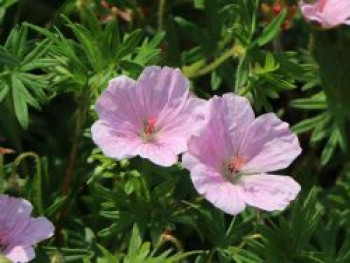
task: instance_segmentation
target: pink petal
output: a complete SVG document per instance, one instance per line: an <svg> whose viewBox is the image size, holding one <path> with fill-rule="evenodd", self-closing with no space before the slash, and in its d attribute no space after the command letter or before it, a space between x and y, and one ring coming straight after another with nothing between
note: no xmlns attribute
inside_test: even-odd
<svg viewBox="0 0 350 263"><path fill-rule="evenodd" d="M171 148L166 145L156 142L152 142L150 143L145 143L140 146L139 151L139 155L143 158L149 159L149 160L158 165L167 167L172 165L176 163L178 161L178 157L177 153L173 152Z"/></svg>
<svg viewBox="0 0 350 263"><path fill-rule="evenodd" d="M18 246L13 248L8 252L6 253L6 257L10 259L12 261L16 263L23 263L31 261L33 258L34 260L35 255L34 251L32 247L24 247Z"/></svg>
<svg viewBox="0 0 350 263"><path fill-rule="evenodd" d="M18 236L17 236L13 242L16 246L21 246L25 247L33 245L47 239L53 235L54 231L54 227L52 223L50 221L43 217L38 217L40 218L31 218L28 224L22 233Z"/></svg>
<svg viewBox="0 0 350 263"><path fill-rule="evenodd" d="M140 137L136 134L126 125L123 128L121 123L118 128L114 128L111 124L105 121L99 120L93 124L92 129L91 127L93 141L98 145L106 156L120 160L120 159L133 157L138 155L138 147L143 143Z"/></svg>
<svg viewBox="0 0 350 263"><path fill-rule="evenodd" d="M22 232L23 229L27 226L31 213L32 209L32 205L26 200L19 198L15 198L4 195L0 196L0 211L6 211L6 213L0 213L0 231L8 232L12 237L17 235Z"/></svg>
<svg viewBox="0 0 350 263"><path fill-rule="evenodd" d="M322 1L318 0L313 4L309 4L302 1L300 4L301 11L306 20L318 22L323 28L330 28L338 26L342 24L347 24L346 20L350 18L350 2L347 0L330 0Z"/></svg>
<svg viewBox="0 0 350 263"><path fill-rule="evenodd" d="M228 93L223 95L222 99L224 100L225 104L225 112L224 114L227 120L229 130L234 132L238 128L244 130L250 123L254 121L255 115L252 108L250 102L246 98L236 95L232 93Z"/></svg>
<svg viewBox="0 0 350 263"><path fill-rule="evenodd" d="M242 197L248 205L262 209L268 211L284 210L290 203L291 201L295 199L298 194L300 190L300 185L292 178L288 176L283 176L264 174L260 174L258 175L253 175L243 176L240 182L244 189L244 192Z"/></svg>
<svg viewBox="0 0 350 263"><path fill-rule="evenodd" d="M225 106L224 102L221 98L215 97L210 100L206 108L205 119L201 125L202 129L199 129L198 133L191 137L188 143L189 152L201 162L213 168L218 171L222 169L224 162L230 157L233 148L230 135L228 131L226 120L225 121L226 114L221 114L221 111L225 111Z"/></svg>
<svg viewBox="0 0 350 263"><path fill-rule="evenodd" d="M244 210L246 205L242 197L242 187L238 185L234 185L226 180L218 171L212 169L212 167L209 167L200 162L197 158L188 153L183 156L183 163L185 167L191 171L190 175L193 183L195 187L199 194L203 195L205 199L206 199L216 207L229 214L235 215L239 213Z"/></svg>
<svg viewBox="0 0 350 263"><path fill-rule="evenodd" d="M102 94L99 98L96 103L96 111L98 112L100 120L101 118L111 123L116 128L120 125L127 126L136 133L140 130L142 126L143 116L143 110L138 103L138 99L135 81L129 78L124 76L119 77L115 78L110 81L108 87Z"/></svg>
<svg viewBox="0 0 350 263"><path fill-rule="evenodd" d="M175 153L179 154L185 152L187 149L187 144L190 137L193 134L198 130L199 123L202 119L203 115L200 111L200 108L204 106L205 101L197 98L189 98L179 112L175 113L176 110L170 111L168 115L163 117L163 120L160 120L159 124L162 128L157 135L157 142L166 145L172 149Z"/></svg>
<svg viewBox="0 0 350 263"><path fill-rule="evenodd" d="M92 136L94 141L102 150L105 155L118 159L133 157L139 155L152 161L159 165L168 166L177 162L177 155L187 150L187 142L196 126L196 111L199 99L190 98L188 79L184 77L179 69L152 67L146 67L137 82L125 77L119 77L112 80L97 102L96 107L100 119L92 126ZM152 118L152 132L144 132L145 127Z"/></svg>
<svg viewBox="0 0 350 263"><path fill-rule="evenodd" d="M291 132L288 124L278 119L274 114L270 113L269 114L265 114L257 118L249 127L246 132L244 140L245 142L242 151L242 155L246 157L247 161L246 165L242 168L242 172L247 173L253 173L275 171L288 167L301 152L301 150L297 136Z"/></svg>
<svg viewBox="0 0 350 263"><path fill-rule="evenodd" d="M147 67L143 72L137 82L137 86L138 98L140 99L140 103L144 113L148 116L157 116L164 110L177 108L179 106L188 98L188 93L189 81L184 76L179 69L174 69L167 67L159 68L161 67L152 66L154 67Z"/></svg>

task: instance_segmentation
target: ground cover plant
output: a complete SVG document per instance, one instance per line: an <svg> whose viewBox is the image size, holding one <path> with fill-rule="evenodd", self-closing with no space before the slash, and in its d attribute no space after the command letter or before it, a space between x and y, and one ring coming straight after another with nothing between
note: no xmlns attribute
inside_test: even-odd
<svg viewBox="0 0 350 263"><path fill-rule="evenodd" d="M350 39L350 2L346 0L109 0L1 0L0 9L0 262L91 262L158 263L166 262L307 263L346 263L350 262Z"/></svg>

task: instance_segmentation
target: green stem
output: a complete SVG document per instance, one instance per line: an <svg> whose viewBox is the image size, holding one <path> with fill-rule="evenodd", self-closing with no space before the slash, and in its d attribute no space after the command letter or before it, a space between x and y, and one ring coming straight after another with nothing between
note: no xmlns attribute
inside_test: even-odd
<svg viewBox="0 0 350 263"><path fill-rule="evenodd" d="M233 47L226 51L221 55L218 57L211 63L204 67L200 69L196 72L189 72L186 76L190 78L197 77L207 74L215 69L223 63L229 58L236 55L235 45Z"/></svg>
<svg viewBox="0 0 350 263"><path fill-rule="evenodd" d="M159 0L158 17L158 31L162 31L163 29L164 18L165 8L166 0Z"/></svg>
<svg viewBox="0 0 350 263"><path fill-rule="evenodd" d="M141 178L141 182L144 189L144 193L147 201L148 199L148 202L151 198L150 191L151 183L151 179L152 181L150 170L151 172L150 165L146 159L142 159L141 162L142 171Z"/></svg>
<svg viewBox="0 0 350 263"><path fill-rule="evenodd" d="M228 230L227 230L225 235L226 235L227 238L231 233L233 229L236 217L234 215L232 219L229 227Z"/></svg>
<svg viewBox="0 0 350 263"><path fill-rule="evenodd" d="M22 162L25 159L29 157L35 159L36 165L36 172L34 182L35 182L33 198L33 201L37 210L39 214L43 214L42 189L42 170L41 160L39 156L39 155L34 152L27 152L20 154L14 161L12 167L10 177L13 179L17 178L16 177L16 172L18 167Z"/></svg>

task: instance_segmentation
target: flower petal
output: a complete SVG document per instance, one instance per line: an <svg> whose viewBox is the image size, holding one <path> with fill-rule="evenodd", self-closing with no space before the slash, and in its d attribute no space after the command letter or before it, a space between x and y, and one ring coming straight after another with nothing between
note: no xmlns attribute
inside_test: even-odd
<svg viewBox="0 0 350 263"><path fill-rule="evenodd" d="M225 116L227 119L228 127L231 132L237 129L237 128L241 129L245 129L250 123L254 121L255 115L251 106L250 102L246 98L236 95L232 93L227 93L222 97L225 102Z"/></svg>
<svg viewBox="0 0 350 263"><path fill-rule="evenodd" d="M157 135L157 141L162 144L166 145L172 149L174 153L180 154L186 151L189 138L197 131L203 118L203 114L199 111L204 105L206 101L196 98L189 98L186 103L182 110L175 115L171 116L170 111L168 116L159 124L162 128Z"/></svg>
<svg viewBox="0 0 350 263"><path fill-rule="evenodd" d="M301 188L299 184L292 178L288 176L284 176L264 174L260 174L258 175L253 175L243 176L240 182L244 189L243 198L248 205L262 209L268 211L284 210L288 206L291 201L295 199Z"/></svg>
<svg viewBox="0 0 350 263"><path fill-rule="evenodd" d="M27 226L31 213L32 209L32 205L25 199L17 198L10 197L6 195L2 195L0 198L0 211L6 211L6 213L0 213L0 226L2 231L9 233L11 237L15 236L21 232Z"/></svg>
<svg viewBox="0 0 350 263"><path fill-rule="evenodd" d="M204 198L214 205L216 207L229 214L235 215L241 212L245 209L245 203L242 197L242 187L238 185L234 185L226 180L219 172L214 170L210 167L206 166L200 162L197 158L188 153L183 156L183 163L186 168L190 170L191 179L198 193L204 196Z"/></svg>
<svg viewBox="0 0 350 263"><path fill-rule="evenodd" d="M35 245L35 244L44 240L52 236L54 232L54 227L52 223L50 221L43 217L38 217L40 218L31 218L28 224L24 230L16 237L12 243L17 246L27 247L28 246Z"/></svg>
<svg viewBox="0 0 350 263"><path fill-rule="evenodd" d="M35 258L35 253L32 247L25 247L17 246L6 252L6 257L10 259L12 261L16 263L25 263L30 261Z"/></svg>
<svg viewBox="0 0 350 263"><path fill-rule="evenodd" d="M135 157L138 153L137 149L143 143L139 136L137 136L126 124L123 128L121 124L117 129L112 127L110 123L102 120L99 120L93 124L91 129L93 141L98 145L106 156L119 160L125 158Z"/></svg>
<svg viewBox="0 0 350 263"><path fill-rule="evenodd" d="M244 140L245 142L241 154L247 158L247 162L242 169L242 173L253 173L275 171L285 168L290 165L295 158L301 153L301 150L297 136L291 132L289 125L276 117L275 114L269 113L261 116L256 119L251 124L246 131Z"/></svg>
<svg viewBox="0 0 350 263"><path fill-rule="evenodd" d="M172 165L176 163L178 161L178 157L177 153L173 152L171 148L166 145L156 142L151 142L149 143L145 143L140 146L139 151L139 155L143 158L149 159L149 160L158 165L167 167Z"/></svg>
<svg viewBox="0 0 350 263"><path fill-rule="evenodd" d="M205 109L204 120L200 125L201 127L196 134L191 137L188 144L190 154L196 157L201 162L217 171L221 171L224 162L230 157L233 147L231 143L231 138L226 123L225 116L226 118L225 107L225 103L221 98L215 97L208 101Z"/></svg>
<svg viewBox="0 0 350 263"><path fill-rule="evenodd" d="M176 108L182 104L187 100L189 91L189 82L181 72L180 70L167 67L159 68L161 67L147 67L140 76L137 82L137 91L141 106L145 115L149 117L157 117L162 111Z"/></svg>
<svg viewBox="0 0 350 263"><path fill-rule="evenodd" d="M321 0L311 4L303 1L300 2L300 8L302 13L306 20L311 21L317 22L324 28L330 28L338 26L342 24L347 24L347 21L350 17L350 2L347 0L333 0L321 1Z"/></svg>
<svg viewBox="0 0 350 263"><path fill-rule="evenodd" d="M110 81L107 89L103 91L96 103L96 110L99 114L99 118L109 122L116 128L119 125L127 125L136 132L140 130L142 126L143 116L142 117L143 111L138 102L138 97L136 91L136 86L135 81L129 78L124 76L119 77L115 78Z"/></svg>

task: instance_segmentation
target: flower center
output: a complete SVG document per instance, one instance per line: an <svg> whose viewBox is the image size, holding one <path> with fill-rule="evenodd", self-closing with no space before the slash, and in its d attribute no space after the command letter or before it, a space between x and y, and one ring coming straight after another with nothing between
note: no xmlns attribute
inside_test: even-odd
<svg viewBox="0 0 350 263"><path fill-rule="evenodd" d="M242 167L244 166L246 162L246 158L242 156L235 156L226 163L225 162L224 168L224 172L225 178L231 182L235 183L238 178L239 178Z"/></svg>
<svg viewBox="0 0 350 263"><path fill-rule="evenodd" d="M156 127L156 121L157 121L155 117L148 117L144 122L143 126L143 130L140 132L140 136L144 139L143 140L147 142L153 140L154 138L154 136L157 131L155 125Z"/></svg>
<svg viewBox="0 0 350 263"><path fill-rule="evenodd" d="M155 133L155 129L156 119L155 117L149 117L145 122L144 129L144 133L148 135L154 134Z"/></svg>

